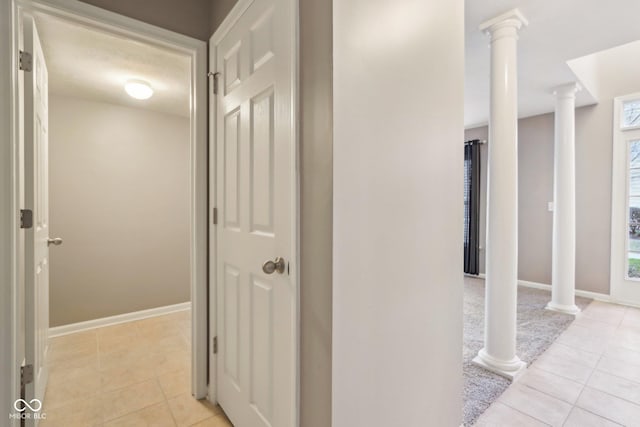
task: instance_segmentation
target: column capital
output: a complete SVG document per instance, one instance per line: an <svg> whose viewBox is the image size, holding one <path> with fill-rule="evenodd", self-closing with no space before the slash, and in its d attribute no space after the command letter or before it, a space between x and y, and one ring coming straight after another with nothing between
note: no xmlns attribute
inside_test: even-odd
<svg viewBox="0 0 640 427"><path fill-rule="evenodd" d="M491 36L492 41L500 38L509 36L513 37L517 37L517 31L528 25L528 21L524 16L519 9L515 8L486 21L479 26L479 30Z"/></svg>
<svg viewBox="0 0 640 427"><path fill-rule="evenodd" d="M557 98L575 98L577 92L582 91L582 85L577 82L572 82L570 83L564 84L554 87L552 91L553 95Z"/></svg>

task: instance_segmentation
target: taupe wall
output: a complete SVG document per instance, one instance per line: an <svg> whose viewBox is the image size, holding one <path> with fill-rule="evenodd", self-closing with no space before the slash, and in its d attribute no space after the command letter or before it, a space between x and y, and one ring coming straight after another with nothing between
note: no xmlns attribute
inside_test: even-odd
<svg viewBox="0 0 640 427"><path fill-rule="evenodd" d="M300 108L301 216L300 220L301 240L301 340L300 347L301 357L300 426L305 427L331 427L332 321L332 281L333 179L333 131L332 60L333 54L332 31L332 0L300 0Z"/></svg>
<svg viewBox="0 0 640 427"><path fill-rule="evenodd" d="M86 3L161 27L202 40L207 41L235 4L237 0L153 0L153 2L138 0L80 0Z"/></svg>
<svg viewBox="0 0 640 427"><path fill-rule="evenodd" d="M212 4L217 0L155 0L151 1L133 0L80 0L86 3L145 22L180 33L202 40L208 40L212 32Z"/></svg>
<svg viewBox="0 0 640 427"><path fill-rule="evenodd" d="M548 114L525 119L519 121L519 143L518 148L519 166L519 208L519 279L547 284L551 283L551 247L552 213L548 211L548 204L553 198L553 114ZM481 247L480 272L485 273L486 235L486 198L487 158L489 142L481 146L481 200L480 223L480 241ZM477 139L488 140L488 130L486 126L465 131L465 140Z"/></svg>
<svg viewBox="0 0 640 427"><path fill-rule="evenodd" d="M187 118L97 102L53 95L50 99L50 209L51 233L64 239L64 244L51 250L50 316L51 327L156 307L185 302L190 299L189 272L189 122Z"/></svg>
<svg viewBox="0 0 640 427"><path fill-rule="evenodd" d="M640 82L630 74L627 78L619 73L619 68L612 66L600 68L600 102L596 105L576 109L576 247L576 285L577 289L609 294L610 254L610 242L612 136L613 98L640 91ZM554 117L553 113L519 120L519 279L549 284L551 280L552 214L547 208L547 203L553 199L553 138ZM465 135L466 139L487 138L487 127L466 130ZM482 211L482 222L486 213L486 206ZM482 174L486 177L486 160ZM481 235L481 242L484 247L484 239ZM486 195L486 184L482 191Z"/></svg>
<svg viewBox="0 0 640 427"><path fill-rule="evenodd" d="M212 3L210 19L210 35L212 35L233 7L236 4L237 0L210 0Z"/></svg>

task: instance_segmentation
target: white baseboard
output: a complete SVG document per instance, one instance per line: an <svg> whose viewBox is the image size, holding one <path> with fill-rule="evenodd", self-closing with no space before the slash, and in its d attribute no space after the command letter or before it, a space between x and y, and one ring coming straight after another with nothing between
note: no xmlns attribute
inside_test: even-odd
<svg viewBox="0 0 640 427"><path fill-rule="evenodd" d="M606 302L613 302L621 304L625 304L625 303L616 301L609 295L605 294L582 290L576 289L575 293L577 297L578 296L596 300ZM518 280L518 285L520 286L537 289L544 290L551 292L551 285L535 282L522 280ZM481 279L485 279L485 274L471 275L465 274L465 276L477 278Z"/></svg>
<svg viewBox="0 0 640 427"><path fill-rule="evenodd" d="M191 302L187 302L178 304L160 307L128 313L107 317L55 327L49 328L49 337L55 337L112 325L159 316L175 312L189 310L191 307Z"/></svg>
<svg viewBox="0 0 640 427"><path fill-rule="evenodd" d="M480 273L476 275L472 274L464 273L464 276L467 277L481 279L485 279L485 275L484 273Z"/></svg>
<svg viewBox="0 0 640 427"><path fill-rule="evenodd" d="M605 302L613 302L613 301L610 295L576 289L575 291L575 295L581 297L592 299ZM528 281L521 280L517 281L519 286L544 290L551 292L551 286L552 285Z"/></svg>

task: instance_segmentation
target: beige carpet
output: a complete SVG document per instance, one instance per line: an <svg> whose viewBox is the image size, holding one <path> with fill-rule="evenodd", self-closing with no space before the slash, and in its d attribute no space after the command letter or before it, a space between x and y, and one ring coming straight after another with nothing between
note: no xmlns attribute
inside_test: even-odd
<svg viewBox="0 0 640 427"><path fill-rule="evenodd" d="M507 379L471 364L472 360L483 346L484 328L484 280L465 277L464 304L463 378L464 386L463 420L465 426L470 426L507 387L510 383ZM547 349L550 345L572 322L573 316L546 310L545 307L550 298L550 293L542 290L518 287L517 334L517 355L528 364L532 362ZM576 304L583 309L590 303L590 299L576 297Z"/></svg>

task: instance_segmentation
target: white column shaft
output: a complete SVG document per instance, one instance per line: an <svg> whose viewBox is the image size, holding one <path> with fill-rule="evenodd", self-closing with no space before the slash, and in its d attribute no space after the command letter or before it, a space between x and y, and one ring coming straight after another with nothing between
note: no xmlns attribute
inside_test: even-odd
<svg viewBox="0 0 640 427"><path fill-rule="evenodd" d="M518 29L527 22L517 11L487 26L491 36L491 90L488 155L486 270L485 345L474 361L478 364L505 376L513 378L526 366L516 355L517 264L518 252L518 199L517 114L517 49Z"/></svg>
<svg viewBox="0 0 640 427"><path fill-rule="evenodd" d="M547 308L554 310L574 314L580 311L575 304L575 253L576 249L575 174L575 94L578 88L575 84L559 87L555 92L556 98L555 124L554 163L554 195L553 230L552 287L552 299Z"/></svg>
<svg viewBox="0 0 640 427"><path fill-rule="evenodd" d="M490 356L507 361L515 358L516 328L518 230L517 169L517 105L516 28L507 28L513 32L513 36L495 40L491 47L491 94L488 157L488 173L486 267L486 308L485 349Z"/></svg>

